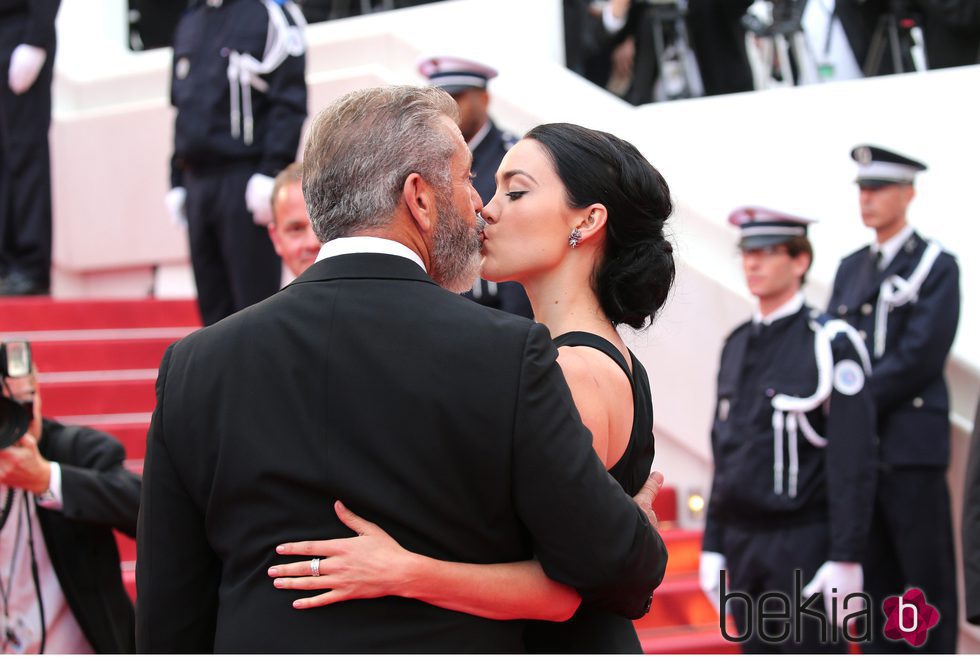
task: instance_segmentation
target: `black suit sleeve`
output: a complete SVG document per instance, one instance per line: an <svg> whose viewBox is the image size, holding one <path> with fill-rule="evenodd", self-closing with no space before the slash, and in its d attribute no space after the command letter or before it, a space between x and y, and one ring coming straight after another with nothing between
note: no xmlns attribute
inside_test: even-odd
<svg viewBox="0 0 980 657"><path fill-rule="evenodd" d="M928 383L941 376L954 339L958 322L960 301L958 267L954 258L946 254L941 254L923 284L917 301L912 306L900 340L896 345L888 347L880 360L875 363L870 385L873 398L879 412L885 412L918 394Z"/></svg>
<svg viewBox="0 0 980 657"><path fill-rule="evenodd" d="M157 402L148 435L137 539L138 556L136 575L139 598L137 609L137 651L153 653L213 653L218 602L217 592L220 579L220 566L207 541L203 514L182 482L174 465L164 421L166 398L166 378L171 364L174 345L164 355L156 385Z"/></svg>
<svg viewBox="0 0 980 657"><path fill-rule="evenodd" d="M59 512L69 520L111 526L130 536L135 536L140 494L140 480L136 475L126 470L123 464L125 453L123 446L112 436L92 429L80 428L69 446L70 453L58 461L61 470L63 507Z"/></svg>
<svg viewBox="0 0 980 657"><path fill-rule="evenodd" d="M29 9L30 17L24 34L23 43L45 49L47 50L55 41L56 36L55 27L55 21L61 0L31 0L27 4Z"/></svg>
<svg viewBox="0 0 980 657"><path fill-rule="evenodd" d="M664 544L637 505L607 473L592 448L591 437L580 421L564 378L556 360L557 352L544 326L535 323L530 330L526 344L515 423L513 454L513 494L518 514L529 529L535 553L549 577L578 589L586 603L635 619L648 609L650 595L663 578L667 557Z"/></svg>
<svg viewBox="0 0 980 657"><path fill-rule="evenodd" d="M843 385L844 393L836 384L830 396L826 430L827 446L824 453L825 458L831 537L829 561L859 562L864 559L873 506L877 467L874 438L875 428L875 410L866 380L858 391ZM838 336L834 343L835 363L850 361L851 367L859 371L861 361L852 343L844 336Z"/></svg>

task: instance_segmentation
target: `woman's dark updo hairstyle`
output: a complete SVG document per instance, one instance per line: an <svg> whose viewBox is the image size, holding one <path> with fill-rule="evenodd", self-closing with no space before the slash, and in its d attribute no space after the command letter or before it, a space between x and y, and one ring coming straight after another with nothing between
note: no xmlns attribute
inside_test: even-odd
<svg viewBox="0 0 980 657"><path fill-rule="evenodd" d="M668 185L661 175L632 144L607 133L565 123L540 124L524 136L541 144L548 153L565 188L569 205L574 208L583 208L598 202L607 208L605 253L593 276L593 285L604 313L615 324L626 324L637 329L644 327L665 303L674 280L675 270L672 246L664 234L664 226L673 209Z"/></svg>

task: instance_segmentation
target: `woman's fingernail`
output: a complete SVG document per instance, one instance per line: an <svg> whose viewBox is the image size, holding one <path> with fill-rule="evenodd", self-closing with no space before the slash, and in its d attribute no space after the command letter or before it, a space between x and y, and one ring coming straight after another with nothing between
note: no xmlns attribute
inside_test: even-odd
<svg viewBox="0 0 980 657"><path fill-rule="evenodd" d="M278 576L278 569L275 567L271 567L268 571L268 575L274 577Z"/></svg>

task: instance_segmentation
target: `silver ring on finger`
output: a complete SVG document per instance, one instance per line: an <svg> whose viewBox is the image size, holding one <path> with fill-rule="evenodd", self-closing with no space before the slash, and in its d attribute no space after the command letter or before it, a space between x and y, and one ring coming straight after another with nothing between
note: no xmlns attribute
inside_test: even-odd
<svg viewBox="0 0 980 657"><path fill-rule="evenodd" d="M321 558L319 557L313 557L310 562L310 570L311 576L316 577L320 576L320 567L319 569Z"/></svg>

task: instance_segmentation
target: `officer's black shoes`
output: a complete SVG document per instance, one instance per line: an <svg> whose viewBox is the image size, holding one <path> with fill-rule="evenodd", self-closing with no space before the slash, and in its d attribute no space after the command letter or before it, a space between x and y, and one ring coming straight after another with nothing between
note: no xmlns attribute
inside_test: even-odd
<svg viewBox="0 0 980 657"><path fill-rule="evenodd" d="M41 295L50 295L50 289L49 284L38 280L20 272L15 271L0 280L0 296L18 296Z"/></svg>

